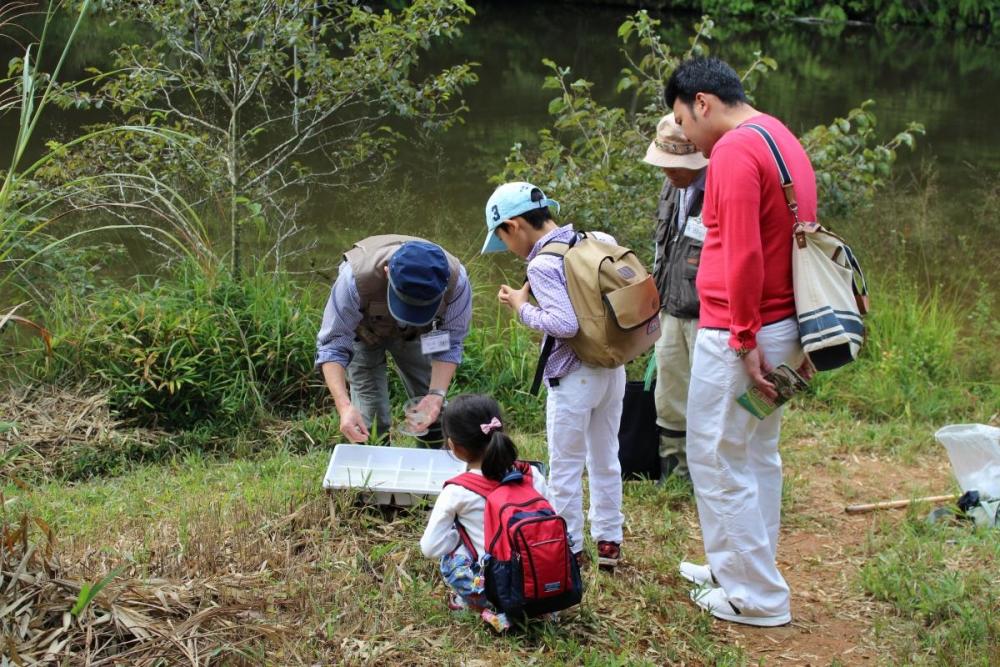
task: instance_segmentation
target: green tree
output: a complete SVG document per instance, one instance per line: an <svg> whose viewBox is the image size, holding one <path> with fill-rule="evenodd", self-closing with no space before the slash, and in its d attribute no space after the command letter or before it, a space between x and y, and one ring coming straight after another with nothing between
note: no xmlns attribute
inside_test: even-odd
<svg viewBox="0 0 1000 667"><path fill-rule="evenodd" d="M684 51L672 49L659 32L660 23L641 10L621 24L618 31L625 63L617 88L619 93L631 95L621 106L601 104L592 97L592 83L582 78L572 79L570 68L542 60L551 71L543 86L558 92L549 105L553 126L539 131L534 145L514 144L507 158L504 169L493 181L528 180L535 183L558 198L562 192L565 217L585 229L599 229L613 232L619 240L651 258L651 216L663 176L659 170L644 164L642 159L660 117L669 112L664 99L664 86L674 68L686 57L706 54L715 25L707 16L697 23ZM822 217L871 202L873 191L884 184L900 144L912 147L915 134L923 131L916 123L883 144L875 134L875 118L870 101L828 126L820 126L801 137L817 172ZM777 62L757 50L742 68L744 84L750 96L759 78L778 67Z"/></svg>
<svg viewBox="0 0 1000 667"><path fill-rule="evenodd" d="M417 0L400 10L378 12L348 0L119 0L104 3L118 17L144 26L155 39L119 48L113 70L96 73L93 92L70 91L62 101L82 105L109 104L132 122L170 128L190 138L181 146L168 146L148 136L118 137L62 166L69 169L125 173L148 170L175 185L197 209L206 208L228 225L230 265L238 272L244 261L244 227L251 223L270 240L275 266L282 260L283 246L298 229L295 222L298 205L314 186L347 188L378 179L386 170L404 128L395 119L406 119L421 133L449 127L465 109L460 90L477 81L471 62L428 73L420 69L420 58L435 39L455 36L473 12L463 0ZM93 204L108 200L106 191L86 193ZM134 211L118 209L114 213L131 217Z"/></svg>

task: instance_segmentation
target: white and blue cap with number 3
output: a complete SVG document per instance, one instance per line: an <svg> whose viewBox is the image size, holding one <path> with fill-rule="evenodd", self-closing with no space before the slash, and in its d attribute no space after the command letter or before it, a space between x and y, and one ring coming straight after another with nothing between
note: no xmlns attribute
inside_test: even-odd
<svg viewBox="0 0 1000 667"><path fill-rule="evenodd" d="M497 227L502 223L528 211L548 207L553 207L555 212L559 212L559 203L546 197L540 189L528 182L508 182L498 187L490 197L486 205L485 212L488 235L480 254L486 254L507 250L506 246L496 234Z"/></svg>

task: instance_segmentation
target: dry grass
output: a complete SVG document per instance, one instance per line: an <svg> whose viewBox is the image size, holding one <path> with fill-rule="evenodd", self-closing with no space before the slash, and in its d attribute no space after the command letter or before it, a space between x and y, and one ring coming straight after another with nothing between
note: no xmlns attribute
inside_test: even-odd
<svg viewBox="0 0 1000 667"><path fill-rule="evenodd" d="M142 450L153 450L162 438L162 433L147 429L127 428L111 414L106 392L86 387L63 388L52 385L28 385L0 392L0 475L36 479L54 476L72 476L81 461L99 450L107 457L118 451L131 450L130 456L140 459Z"/></svg>
<svg viewBox="0 0 1000 667"><path fill-rule="evenodd" d="M283 627L265 622L265 600L251 594L264 575L194 578L180 580L123 578L113 580L89 600L90 582L70 575L59 557L54 535L43 521L24 518L12 525L4 519L0 531L0 642L4 653L0 663L26 666L51 664L122 665L150 666L157 665L258 664L264 640L282 633ZM43 532L41 541L32 540L32 527Z"/></svg>
<svg viewBox="0 0 1000 667"><path fill-rule="evenodd" d="M306 457L280 455L257 466L260 476L252 477L253 464L208 464L208 480L189 462L172 469L160 466L158 479L94 481L68 490L55 514L30 498L51 497L52 489L27 490L11 507L43 511L64 533L59 550L64 567L60 578L78 582L95 581L124 563L125 575L98 597L98 606L121 590L148 596L154 590L183 590L193 597L211 595L204 604L173 605L173 628L209 607L233 611L222 635L198 634L200 662L175 656L179 664L232 664L235 647L266 665L360 664L415 665L477 664L704 664L738 656L740 651L713 642L710 621L698 614L686 600L686 588L672 571L692 529L691 507L681 491L658 491L647 483L627 487L627 563L612 577L589 568L585 574L588 589L584 606L566 613L558 625L535 623L524 632L499 639L472 615L453 615L444 605L444 589L435 563L419 555L418 540L427 519L424 509L387 513L356 504L354 496L325 497L316 491L326 455L320 451ZM139 650L147 642L162 648L163 634L110 647L106 650ZM69 643L57 653L60 660L82 656L80 643ZM100 503L104 514L71 514L67 508ZM60 614L73 605L73 590L62 592Z"/></svg>

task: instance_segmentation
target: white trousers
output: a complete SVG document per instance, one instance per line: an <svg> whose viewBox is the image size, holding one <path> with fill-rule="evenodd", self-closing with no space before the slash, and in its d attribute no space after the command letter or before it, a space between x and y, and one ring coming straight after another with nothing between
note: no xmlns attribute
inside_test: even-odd
<svg viewBox="0 0 1000 667"><path fill-rule="evenodd" d="M751 385L743 363L728 346L729 332L702 328L697 335L688 402L687 439L688 465L694 488L707 559L715 577L733 604L742 611L757 615L785 614L790 610L789 588L776 566L776 552L779 532L782 488L782 469L778 446L782 410L777 411L764 420L758 420L735 401ZM769 364L775 366L783 362L796 369L804 359L794 317L761 328L757 336L758 347Z"/></svg>
<svg viewBox="0 0 1000 667"><path fill-rule="evenodd" d="M550 465L549 494L554 510L566 519L575 552L583 549L582 475L585 466L589 477L590 491L589 517L592 537L595 541L621 542L623 537L622 488L621 469L618 457L618 436L625 385L625 371L623 367L608 369L584 365L575 371L560 379L558 386L547 389L546 424Z"/></svg>

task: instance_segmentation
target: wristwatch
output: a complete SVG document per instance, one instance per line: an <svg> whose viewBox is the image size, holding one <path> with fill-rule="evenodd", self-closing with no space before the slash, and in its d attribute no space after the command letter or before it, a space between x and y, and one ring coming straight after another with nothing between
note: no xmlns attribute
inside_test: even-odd
<svg viewBox="0 0 1000 667"><path fill-rule="evenodd" d="M735 348L734 351L736 355L739 359L742 359L748 355L754 348L746 347L741 347L739 348Z"/></svg>
<svg viewBox="0 0 1000 667"><path fill-rule="evenodd" d="M447 391L444 389L439 389L433 388L427 390L427 395L434 395L439 396L443 399L446 399Z"/></svg>

